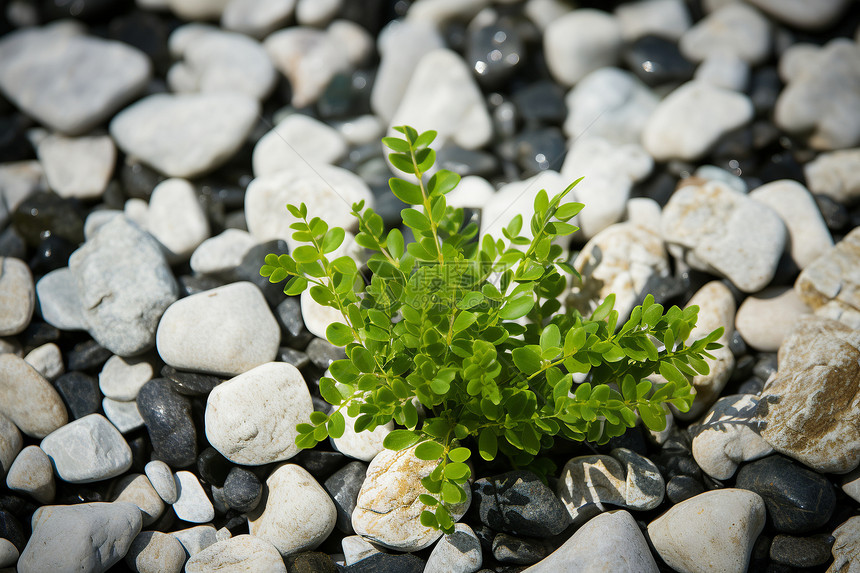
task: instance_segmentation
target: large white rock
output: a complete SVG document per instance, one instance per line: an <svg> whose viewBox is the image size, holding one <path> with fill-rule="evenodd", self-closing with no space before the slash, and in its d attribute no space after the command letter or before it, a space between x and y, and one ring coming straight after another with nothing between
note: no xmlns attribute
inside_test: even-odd
<svg viewBox="0 0 860 573"><path fill-rule="evenodd" d="M758 432L758 423L754 416L759 399L752 395L735 395L721 398L707 413L701 423L691 427L693 457L701 469L715 479L726 480L733 476L740 462L753 461L772 453L773 448L762 439Z"/></svg>
<svg viewBox="0 0 860 573"><path fill-rule="evenodd" d="M182 93L232 91L242 93L260 100L265 100L274 88L277 77L276 72L264 48L256 41L243 34L223 31L211 26L199 24L188 24L178 28L170 34L169 47L172 54L178 61L168 70L167 81L172 91Z"/></svg>
<svg viewBox="0 0 860 573"><path fill-rule="evenodd" d="M18 258L10 257L0 257L0 336L5 336L17 334L24 330L30 322L35 306L35 286L32 274L27 264Z"/></svg>
<svg viewBox="0 0 860 573"><path fill-rule="evenodd" d="M284 26L292 16L296 0L230 0L223 10L221 18L221 27L228 30L244 33L255 38L262 39L270 33Z"/></svg>
<svg viewBox="0 0 860 573"><path fill-rule="evenodd" d="M336 450L347 456L368 462L375 458L377 454L384 450L383 442L385 438L394 428L393 421L377 427L372 431L366 431L356 432L354 426L356 419L350 416L344 412L345 426L343 435L339 438L331 438L332 443Z"/></svg>
<svg viewBox="0 0 860 573"><path fill-rule="evenodd" d="M214 571L222 571L247 572L286 573L287 570L281 555L272 543L252 535L239 535L228 539L216 542L198 553L188 560L185 567L186 573L208 573Z"/></svg>
<svg viewBox="0 0 860 573"><path fill-rule="evenodd" d="M701 494L677 504L648 526L649 537L658 553L669 566L682 573L703 573L717 571L728 573L743 573L747 568L754 543L764 527L766 515L764 500L757 494L746 490L734 489L720 489Z"/></svg>
<svg viewBox="0 0 860 573"><path fill-rule="evenodd" d="M264 497L256 509L247 514L250 534L269 542L275 547L282 556L314 549L330 535L336 522L336 509L334 503L326 492L304 468L293 464L281 464L272 473L266 481L267 489L264 490Z"/></svg>
<svg viewBox="0 0 860 573"><path fill-rule="evenodd" d="M436 149L450 142L467 149L481 148L490 141L493 131L492 122L483 97L472 72L459 54L447 49L438 49L427 53L417 64L399 105L390 122L390 126L410 125L420 132L432 129L438 133L433 145Z"/></svg>
<svg viewBox="0 0 860 573"><path fill-rule="evenodd" d="M210 228L206 214L198 199L194 187L185 179L170 179L160 182L153 190L149 201L146 230L155 237L164 248L168 259L175 262L188 260L195 249L210 236Z"/></svg>
<svg viewBox="0 0 860 573"><path fill-rule="evenodd" d="M90 414L67 424L45 437L39 445L51 459L57 475L66 482L75 483L89 483L108 479L122 474L130 468L132 461L132 454L127 442L116 428L101 414Z"/></svg>
<svg viewBox="0 0 860 573"><path fill-rule="evenodd" d="M58 134L51 134L41 140L37 148L38 156L42 164L50 188L62 197L75 197L83 199L91 199L99 197L105 190L113 172L116 159L116 147L109 136L94 136L75 138L68 138Z"/></svg>
<svg viewBox="0 0 860 573"><path fill-rule="evenodd" d="M169 365L175 368L227 375L237 375L274 359L280 342L280 330L261 292L253 283L239 282L189 296L176 302L165 311L156 334L156 345L160 356Z"/></svg>
<svg viewBox="0 0 860 573"><path fill-rule="evenodd" d="M85 133L109 117L142 90L149 79L151 71L150 61L145 54L123 42L105 40L84 35L80 26L65 21L40 28L23 28L6 35L0 44L0 52L3 56L0 66L0 90L25 113L50 128L71 135Z"/></svg>
<svg viewBox="0 0 860 573"><path fill-rule="evenodd" d="M614 11L621 28L621 32L625 41L631 42L645 35L656 35L672 40L678 40L691 25L689 10L683 0L645 0L640 2L620 4Z"/></svg>
<svg viewBox="0 0 860 573"><path fill-rule="evenodd" d="M811 314L812 311L801 299L792 287L769 287L746 298L738 309L735 320L736 329L746 343L754 349L766 352L776 352L802 315Z"/></svg>
<svg viewBox="0 0 860 573"><path fill-rule="evenodd" d="M308 423L313 406L307 385L300 372L292 365L280 362L271 362L252 369L215 387L208 396L205 417L205 428L207 439L225 457L235 463L245 465L260 465L287 460L299 452L295 443L297 423Z"/></svg>
<svg viewBox="0 0 860 573"><path fill-rule="evenodd" d="M558 549L535 565L526 569L524 573L557 573L565 570L573 564L582 571L595 571L619 573L657 573L658 569L647 543L633 516L625 510L615 510L598 515L587 522Z"/></svg>
<svg viewBox="0 0 860 573"><path fill-rule="evenodd" d="M142 528L141 512L135 504L124 502L102 503L98 502L73 505L42 506L32 516L33 533L19 559L16 569L21 573L44 573L50 571L84 571L96 573L107 571L125 556L132 542Z"/></svg>
<svg viewBox="0 0 860 573"><path fill-rule="evenodd" d="M616 65L622 43L621 28L617 20L613 15L594 9L585 8L572 11L560 17L548 25L544 32L543 39L544 52L548 68L554 79L562 85L571 86L575 84L589 73L599 68Z"/></svg>
<svg viewBox="0 0 860 573"><path fill-rule="evenodd" d="M216 274L229 272L239 266L247 252L258 243L247 231L230 228L221 233L202 242L194 251L190 259L190 266L193 272L200 274Z"/></svg>
<svg viewBox="0 0 860 573"><path fill-rule="evenodd" d="M419 495L428 493L420 481L432 472L438 464L437 460L427 461L418 459L413 452L418 445L398 451L384 450L378 454L368 466L365 480L360 490L352 517L352 524L355 532L373 543L399 551L416 551L428 547L442 535L441 531L421 525L420 515L427 507L418 499ZM453 508L451 519L456 522L463 516L471 503L471 487L466 487L467 500Z"/></svg>
<svg viewBox="0 0 860 573"><path fill-rule="evenodd" d="M25 435L36 438L42 438L66 424L68 420L66 407L56 390L44 377L24 360L13 353L0 354L0 413L10 420Z"/></svg>
<svg viewBox="0 0 860 573"><path fill-rule="evenodd" d="M756 292L766 286L773 277L786 243L787 231L779 215L769 207L733 190L723 183L710 180L702 184L694 181L683 186L674 193L662 212L661 230L670 253L685 260L691 267L725 276L743 292Z"/></svg>
<svg viewBox="0 0 860 573"><path fill-rule="evenodd" d="M254 175L258 177L272 174L282 171L311 170L319 163L334 164L346 155L347 145L344 139L335 129L316 119L300 113L293 113L278 123L275 127L260 138L254 148L252 159Z"/></svg>
<svg viewBox="0 0 860 573"><path fill-rule="evenodd" d="M53 501L56 490L53 467L49 458L38 446L29 446L21 450L10 468L6 477L6 485L10 490L22 492L28 494L41 504L48 504Z"/></svg>
<svg viewBox="0 0 860 573"><path fill-rule="evenodd" d="M855 148L822 153L804 166L804 174L809 188L813 193L825 195L843 204L853 204L860 196L860 148Z"/></svg>
<svg viewBox="0 0 860 573"><path fill-rule="evenodd" d="M706 154L723 135L746 124L753 118L754 110L750 99L745 95L697 81L691 81L677 88L662 100L645 125L641 143L656 161L675 159L694 161Z"/></svg>
<svg viewBox="0 0 860 573"><path fill-rule="evenodd" d="M155 94L140 100L119 113L110 124L110 132L117 144L126 154L137 158L169 177L191 178L208 172L224 163L237 152L258 120L260 105L253 97L234 92L217 92L193 94Z"/></svg>
<svg viewBox="0 0 860 573"><path fill-rule="evenodd" d="M760 64L771 54L771 23L755 9L742 2L731 2L719 8L701 20L680 38L679 47L682 54L691 61L700 62L715 54L726 53L735 55L752 65Z"/></svg>

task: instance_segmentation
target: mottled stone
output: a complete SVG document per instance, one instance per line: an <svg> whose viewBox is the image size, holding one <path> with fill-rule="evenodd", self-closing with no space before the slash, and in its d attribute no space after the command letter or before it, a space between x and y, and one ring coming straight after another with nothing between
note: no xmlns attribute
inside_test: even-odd
<svg viewBox="0 0 860 573"><path fill-rule="evenodd" d="M444 535L436 545L431 553L425 566L424 573L473 573L480 569L483 561L481 543L471 528L467 524L457 523L453 533Z"/></svg>
<svg viewBox="0 0 860 573"><path fill-rule="evenodd" d="M860 312L860 258L860 229L853 229L838 243L821 257L807 266L796 280L794 288L802 300L810 307L825 316L836 319L856 328L860 325L860 320L850 320Z"/></svg>
<svg viewBox="0 0 860 573"><path fill-rule="evenodd" d="M31 437L42 438L66 424L68 420L67 411L58 393L48 381L23 359L13 354L0 354L0 412L10 420L25 434Z"/></svg>
<svg viewBox="0 0 860 573"><path fill-rule="evenodd" d="M144 528L157 521L165 509L164 503L145 474L131 474L121 478L115 486L113 500L116 501L133 503L140 509Z"/></svg>
<svg viewBox="0 0 860 573"><path fill-rule="evenodd" d="M571 522L564 505L549 487L542 482L535 474L521 469L496 476L476 480L472 486L474 506L481 522L496 531L506 532L515 535L534 537L549 537L561 533Z"/></svg>
<svg viewBox="0 0 860 573"><path fill-rule="evenodd" d="M48 504L53 501L56 490L53 467L49 458L38 446L29 446L21 450L10 468L6 477L6 485L10 490L23 492L28 494L41 504Z"/></svg>
<svg viewBox="0 0 860 573"><path fill-rule="evenodd" d="M154 460L147 463L144 471L151 484L163 501L169 504L175 503L178 498L178 493L173 474L169 466L164 462L160 460Z"/></svg>
<svg viewBox="0 0 860 573"><path fill-rule="evenodd" d="M172 535L156 531L142 531L133 541L125 558L127 564L138 573L180 573L186 560L185 550L177 538Z"/></svg>
<svg viewBox="0 0 860 573"><path fill-rule="evenodd" d="M240 535L229 539L217 542L204 549L187 561L185 569L186 573L207 573L213 571L229 571L253 573L253 572L286 573L287 569L281 555L272 543L252 535Z"/></svg>

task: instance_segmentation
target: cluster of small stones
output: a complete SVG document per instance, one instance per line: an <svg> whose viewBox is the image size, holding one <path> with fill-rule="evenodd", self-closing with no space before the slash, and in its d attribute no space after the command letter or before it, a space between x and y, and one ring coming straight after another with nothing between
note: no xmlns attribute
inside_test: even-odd
<svg viewBox="0 0 860 573"><path fill-rule="evenodd" d="M457 572L658 571L855 571L860 559L860 172L860 5L849 0L649 0L638 1L494 0L84 0L65 2L11 0L0 19L0 572L85 571ZM402 123L437 131L438 164L464 176L448 203L465 208L493 235L516 214L528 214L537 191L557 192L582 175L570 198L585 203L569 253L583 280L571 282L564 303L586 313L612 292L623 317L650 292L663 304L699 305L699 324L691 339L723 326L725 333L688 413L666 410L667 430L653 433L638 426L605 446L560 442L548 453L558 467L546 483L525 469L474 460L473 482L450 536L420 525L420 481L435 465L381 446L392 425L357 434L350 418L343 436L302 452L294 444L296 424L328 406L319 396L318 380L343 351L323 340L326 326L337 317L307 296L288 297L257 274L265 254L292 248L286 203L307 202L311 215L355 231L349 205L363 199L396 227L402 205L386 191L390 171L378 139ZM363 251L348 239L342 251L362 262Z"/></svg>

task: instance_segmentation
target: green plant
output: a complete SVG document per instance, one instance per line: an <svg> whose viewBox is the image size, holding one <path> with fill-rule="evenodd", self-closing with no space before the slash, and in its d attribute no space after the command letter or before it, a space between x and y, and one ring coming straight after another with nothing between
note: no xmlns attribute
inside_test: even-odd
<svg viewBox="0 0 860 573"><path fill-rule="evenodd" d="M436 132L417 133L412 127L397 127L402 137L384 137L393 166L413 177L414 182L392 177L389 188L405 203L419 206L402 210L402 219L416 239L407 245L399 229L385 230L381 217L360 203L352 206L359 230L355 242L373 252L367 264L373 276L367 284L352 257L328 258L344 241L344 229L328 227L319 217L309 219L306 205L288 205L296 241L304 242L289 255L268 255L260 273L274 283L289 278L284 292L296 296L310 285L310 294L316 302L339 310L344 321L331 324L325 333L332 344L345 347L348 358L332 363L329 376L320 379L320 395L334 407L331 413L313 412L309 424L298 424L297 445L309 449L328 436L341 437L345 427L344 410L355 419L355 431L371 430L392 420L403 427L386 435L384 446L397 450L417 444L416 457L440 462L423 483L428 492L419 499L432 510L422 512L421 523L451 532L453 525L449 507L464 500L472 444L484 460L492 460L502 451L516 467L527 466L544 475L555 468L538 453L554 444L554 436L604 443L637 424L637 412L646 426L657 431L665 427L665 402L687 412L694 397L689 378L708 372L708 351L719 348L720 329L689 346L684 344L697 320L698 307L664 309L649 296L618 329L613 295L606 298L588 318L575 311L562 312L558 298L566 288L566 276L577 275L553 240L578 230L569 222L584 205L562 201L577 182L551 199L542 189L535 198L529 238L521 234L523 219L517 214L503 232L504 240L485 236L479 242L476 223L465 224L463 210L447 206L445 195L459 184L459 176L443 169L426 178L436 158L430 145ZM658 371L668 382L656 388L646 377ZM573 375L587 375L587 381L575 385ZM422 423L419 407L427 414Z"/></svg>

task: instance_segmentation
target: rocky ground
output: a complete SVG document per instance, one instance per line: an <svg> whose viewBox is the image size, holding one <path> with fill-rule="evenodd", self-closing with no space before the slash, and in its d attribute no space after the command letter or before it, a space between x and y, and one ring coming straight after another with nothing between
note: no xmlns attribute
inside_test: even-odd
<svg viewBox="0 0 860 573"><path fill-rule="evenodd" d="M12 0L0 17L0 513L0 571L197 571L231 566L236 571L472 572L561 571L857 571L860 564L860 105L860 5L849 0L648 0L637 2L538 0L80 0L70 2ZM561 442L549 453L559 468L548 484L503 462L476 463L470 501L454 534L442 537L417 523L420 472L430 471L407 450L396 454L380 446L391 426L345 436L300 453L294 445L295 424L324 407L317 380L342 351L322 339L332 314L308 297L289 298L257 275L265 254L290 249L286 202L304 202L332 225L352 226L349 203L364 198L393 226L402 207L387 191L388 169L379 140L393 124L438 130L439 164L465 176L450 202L474 210L485 232L496 233L516 213L528 214L537 190L559 191L583 175L574 198L586 204L570 252L585 281L571 285L567 303L586 312L613 291L623 316L650 291L664 304L701 306L697 337L722 325L726 330L709 375L694 378L698 398L689 413L667 412L669 428L658 434L637 427L605 447Z"/></svg>

